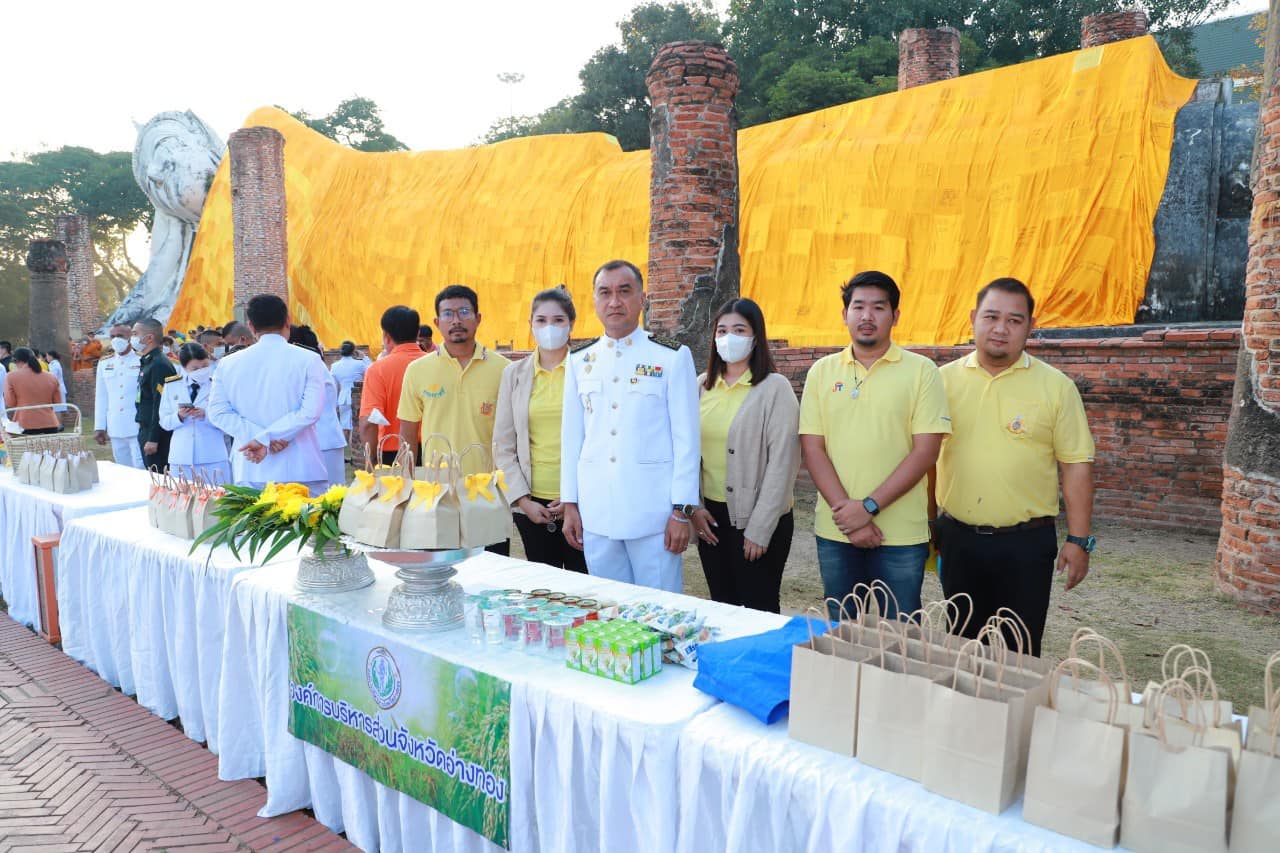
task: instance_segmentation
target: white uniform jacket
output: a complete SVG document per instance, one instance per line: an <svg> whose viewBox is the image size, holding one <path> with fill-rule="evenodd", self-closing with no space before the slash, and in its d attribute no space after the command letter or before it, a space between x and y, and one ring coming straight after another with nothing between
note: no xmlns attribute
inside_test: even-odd
<svg viewBox="0 0 1280 853"><path fill-rule="evenodd" d="M316 426L319 445L322 450L341 449L347 447L347 442L343 434L338 415L339 381L330 374L326 373L325 380L325 403L323 412Z"/></svg>
<svg viewBox="0 0 1280 853"><path fill-rule="evenodd" d="M207 416L212 425L233 438L233 453L254 439L264 445L277 438L291 442L281 453L268 453L260 464L240 458L233 467L238 484L263 484L269 482L315 483L327 480L327 473L315 428L325 408L327 371L321 358L312 351L290 345L279 334L263 334L255 344L223 358L214 373Z"/></svg>
<svg viewBox="0 0 1280 853"><path fill-rule="evenodd" d="M355 382L362 382L364 375L369 366L370 362L352 357L342 357L330 367L330 372L339 384L337 406L350 406L352 401L351 394Z"/></svg>
<svg viewBox="0 0 1280 853"><path fill-rule="evenodd" d="M96 382L94 424L94 430L105 430L108 436L115 439L137 437L138 425L136 421L139 370L141 358L137 353L131 351L123 355L117 355L99 360L96 369Z"/></svg>
<svg viewBox="0 0 1280 853"><path fill-rule="evenodd" d="M208 421L208 405L212 381L208 378L193 397L191 393L191 380L182 372L166 381L162 394L159 410L159 421L162 428L172 431L169 459L170 466L196 466L229 461L224 434ZM188 419L184 421L179 418L179 406L191 405L206 410L205 418Z"/></svg>
<svg viewBox="0 0 1280 853"><path fill-rule="evenodd" d="M576 502L586 531L612 539L627 540L663 533L674 505L699 503L700 428L696 374L689 348L655 339L641 328L619 341L604 337L569 354L563 400L561 486L561 501Z"/></svg>

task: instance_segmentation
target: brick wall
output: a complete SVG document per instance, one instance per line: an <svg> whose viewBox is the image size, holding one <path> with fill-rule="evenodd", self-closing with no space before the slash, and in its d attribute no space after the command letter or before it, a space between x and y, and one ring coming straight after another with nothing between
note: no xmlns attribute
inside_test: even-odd
<svg viewBox="0 0 1280 853"><path fill-rule="evenodd" d="M254 295L275 294L288 301L286 207L283 160L284 138L276 129L265 127L249 127L234 131L229 140L233 229L234 275L234 306L236 319L244 320L244 307Z"/></svg>
<svg viewBox="0 0 1280 853"><path fill-rule="evenodd" d="M903 30L898 37L899 56L898 75L898 89L903 90L917 86L959 77L960 40L958 30L948 27L938 29L924 29L920 28Z"/></svg>
<svg viewBox="0 0 1280 853"><path fill-rule="evenodd" d="M1081 48L1088 48L1126 39L1144 36L1148 33L1149 23L1147 14L1138 8L1122 11L1085 16L1081 23Z"/></svg>
<svg viewBox="0 0 1280 853"><path fill-rule="evenodd" d="M30 243L26 263L30 276L29 345L40 350L54 349L63 352L68 350L69 318L67 282L68 260L65 246L58 240L35 240Z"/></svg>
<svg viewBox="0 0 1280 853"><path fill-rule="evenodd" d="M77 340L83 335L97 330L102 319L99 310L95 276L93 247L88 218L84 215L57 215L55 219L55 237L65 245L68 258L68 278L69 328L71 337Z"/></svg>

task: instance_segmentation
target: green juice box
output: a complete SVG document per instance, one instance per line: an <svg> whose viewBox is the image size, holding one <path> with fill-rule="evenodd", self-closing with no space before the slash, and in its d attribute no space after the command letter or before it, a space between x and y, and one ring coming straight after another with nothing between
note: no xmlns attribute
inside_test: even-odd
<svg viewBox="0 0 1280 853"><path fill-rule="evenodd" d="M599 650L596 644L596 639L591 633L579 634L580 650L580 670L592 674L599 674Z"/></svg>
<svg viewBox="0 0 1280 853"><path fill-rule="evenodd" d="M565 634L566 666L571 669L578 670L582 670L582 649L579 638L579 629L573 628L569 628Z"/></svg>

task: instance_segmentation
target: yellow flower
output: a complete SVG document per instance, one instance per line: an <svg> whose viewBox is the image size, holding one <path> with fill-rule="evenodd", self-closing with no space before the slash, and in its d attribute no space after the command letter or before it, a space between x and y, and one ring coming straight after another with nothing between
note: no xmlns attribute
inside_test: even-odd
<svg viewBox="0 0 1280 853"><path fill-rule="evenodd" d="M279 504L277 510L284 521L292 521L298 518L304 505L310 501L299 497L291 497Z"/></svg>
<svg viewBox="0 0 1280 853"><path fill-rule="evenodd" d="M297 497L305 499L310 499L310 493L306 485L298 483L288 483L279 487L279 491L280 495L288 497Z"/></svg>
<svg viewBox="0 0 1280 853"><path fill-rule="evenodd" d="M266 485L253 505L255 507L260 507L276 503L278 495L279 489L278 485L273 482Z"/></svg>
<svg viewBox="0 0 1280 853"><path fill-rule="evenodd" d="M347 492L347 486L335 485L329 488L318 500L325 509L335 511L340 509Z"/></svg>

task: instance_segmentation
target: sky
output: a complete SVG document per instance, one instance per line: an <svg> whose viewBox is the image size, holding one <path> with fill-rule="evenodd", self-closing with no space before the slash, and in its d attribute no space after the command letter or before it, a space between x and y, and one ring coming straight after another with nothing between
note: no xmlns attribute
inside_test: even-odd
<svg viewBox="0 0 1280 853"><path fill-rule="evenodd" d="M64 0L54 8L31 0L4 0L3 28L9 34L0 53L0 75L3 109L0 119L0 159L72 144L100 150L132 150L139 125L160 111L191 109L226 138L256 107L276 104L322 116L344 99L356 95L372 98L381 108L386 128L414 150L457 148L476 143L494 121L508 114L534 114L578 90L577 72L596 50L619 39L617 25L640 0L495 0L460 2L383 0L288 2L281 0L218 0L212 3L168 0ZM1233 0L1228 16L1266 8L1263 0ZM525 74L524 81L511 88L496 79L504 71ZM723 14L729 0L715 0L713 6Z"/></svg>

